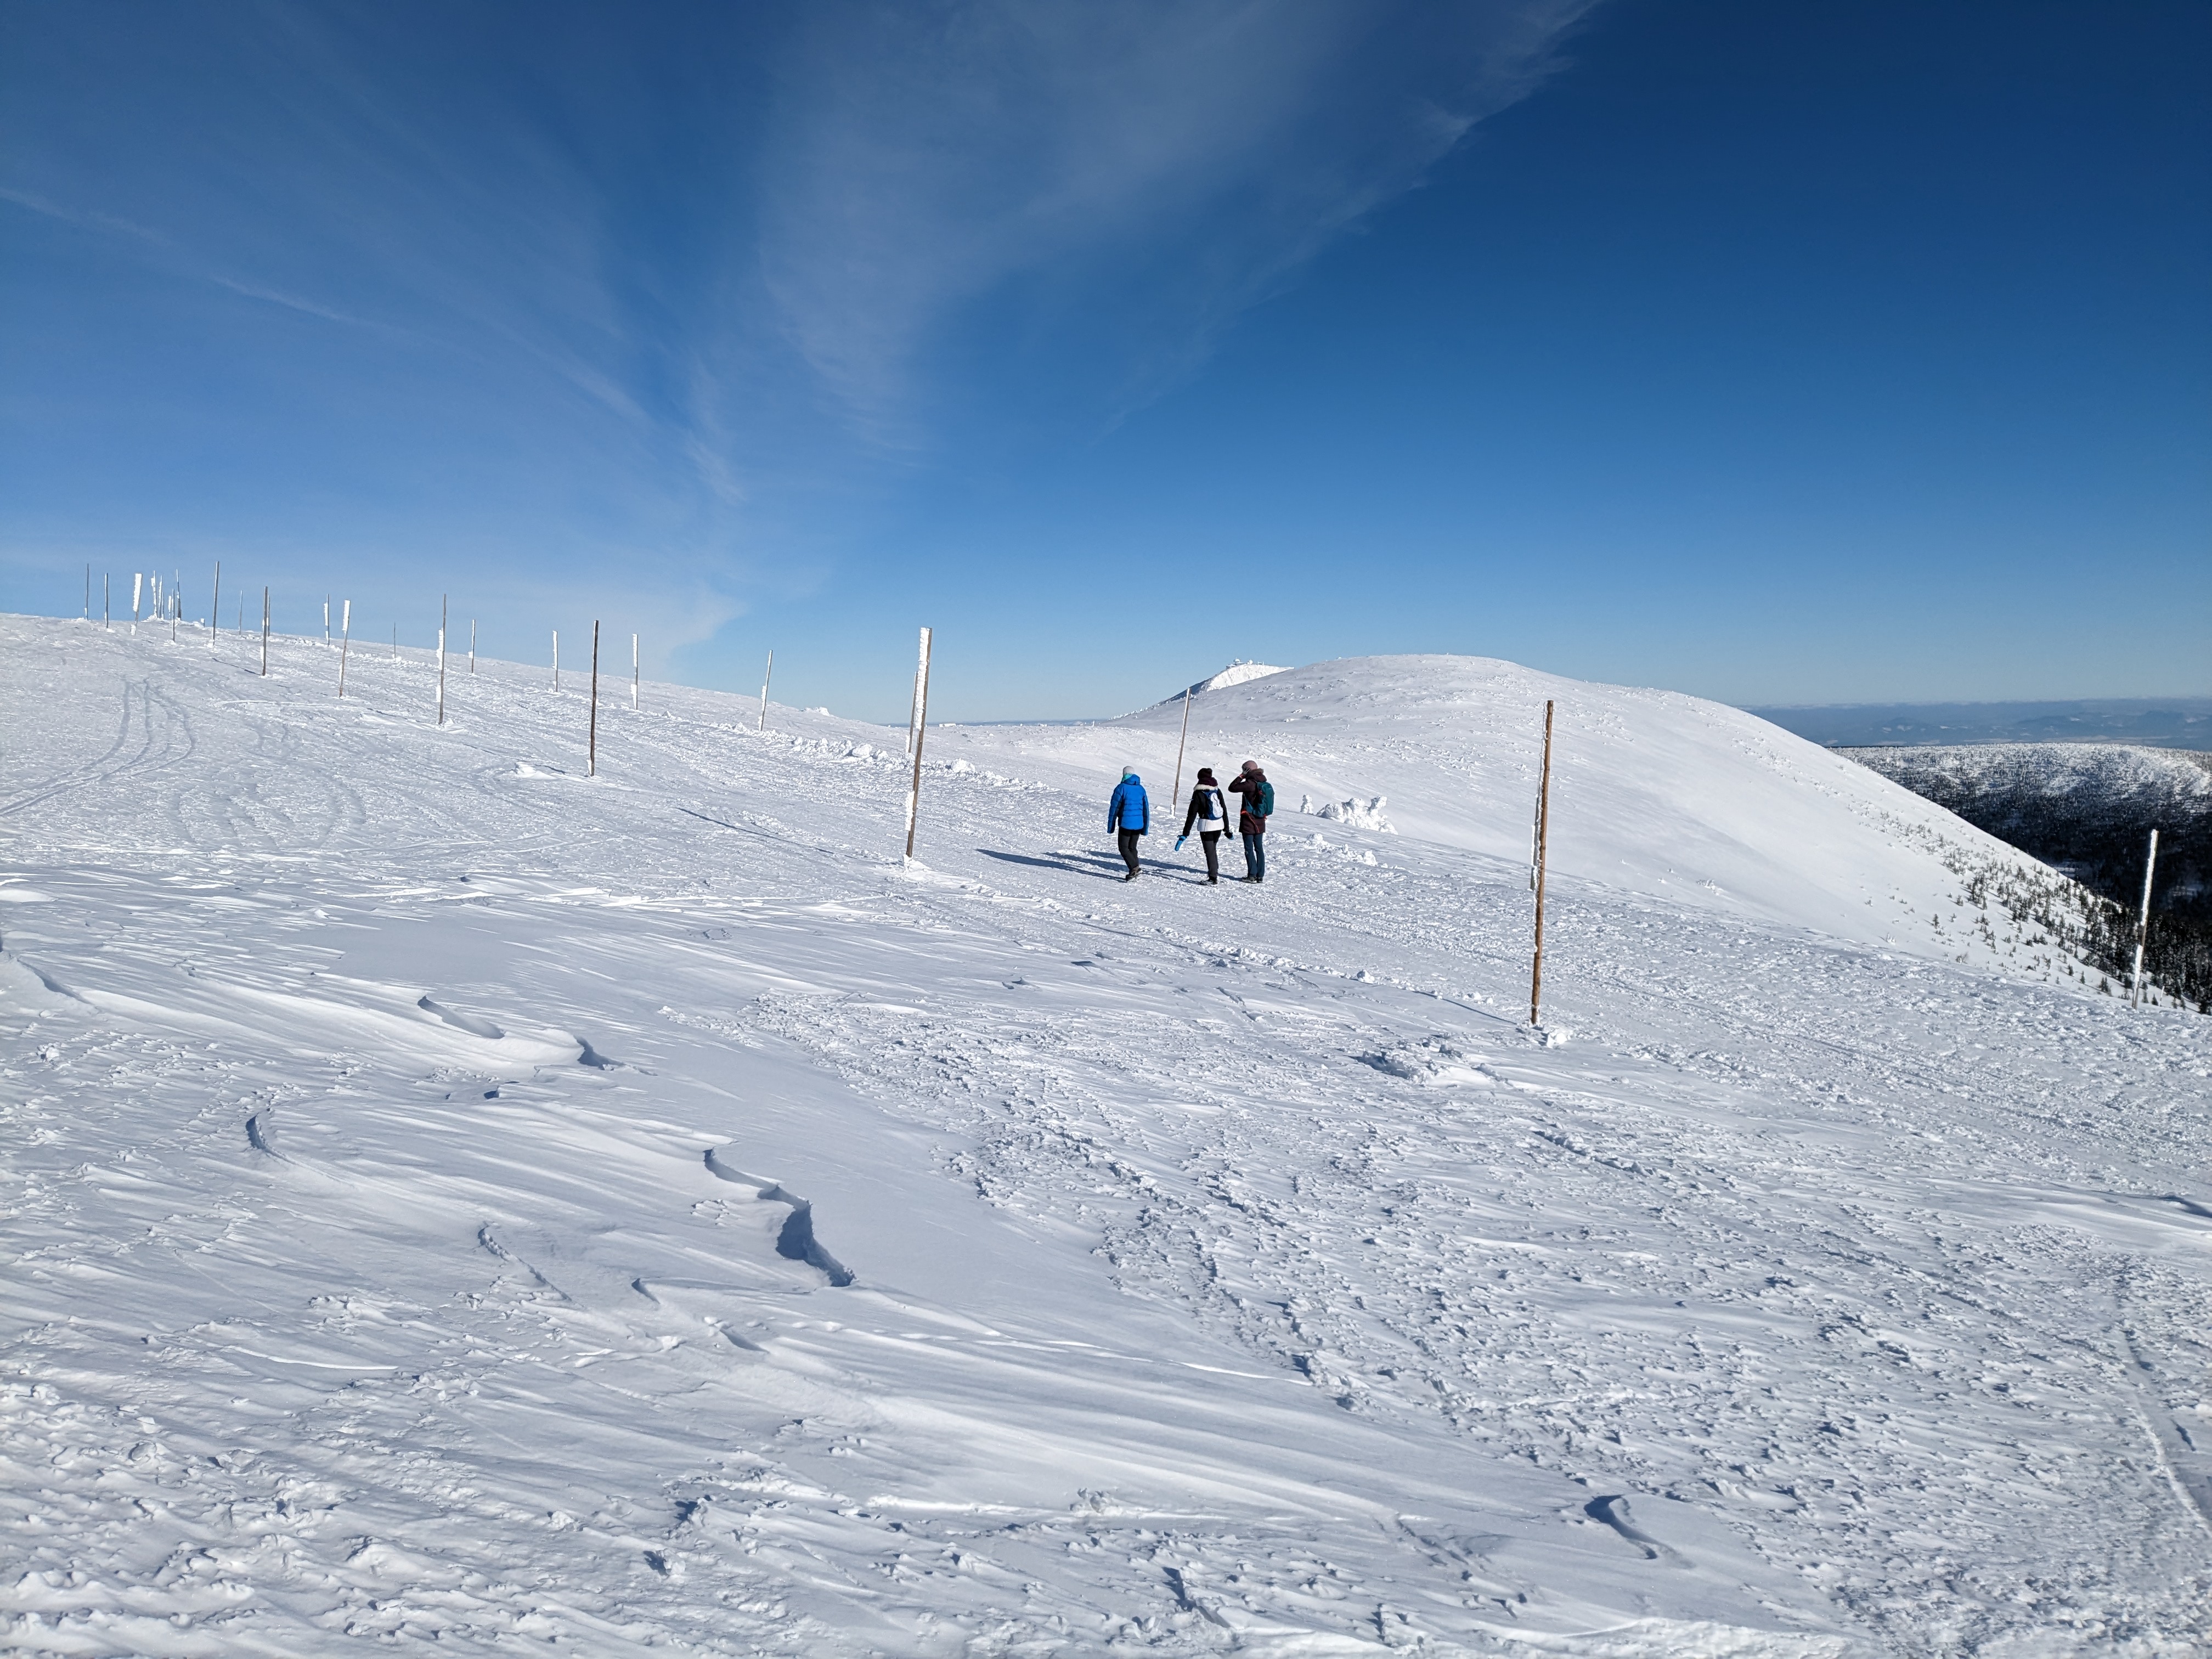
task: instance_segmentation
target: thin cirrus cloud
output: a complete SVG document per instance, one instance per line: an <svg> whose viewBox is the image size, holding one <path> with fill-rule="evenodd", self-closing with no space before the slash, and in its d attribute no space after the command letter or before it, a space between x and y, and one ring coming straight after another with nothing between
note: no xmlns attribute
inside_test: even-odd
<svg viewBox="0 0 2212 1659"><path fill-rule="evenodd" d="M1087 424L1129 410L1201 363L1224 325L1333 239L1419 179L1476 122L1528 93L1594 0L1142 0L1064 5L1006 0L617 9L593 3L135 7L93 1L18 15L0 79L0 210L67 228L39 298L58 344L24 374L54 506L17 502L91 534L261 535L273 545L319 543L340 504L385 540L491 567L568 557L685 597L678 635L701 638L767 593L805 592L844 557L872 494L918 464L960 465L963 441L1049 408ZM131 398L221 421L221 465L155 419L127 450L100 424ZM70 428L87 349L155 325L170 330L156 353L113 346L100 419ZM156 305L143 301L129 270L173 285ZM82 522L89 499L113 522Z"/></svg>
<svg viewBox="0 0 2212 1659"><path fill-rule="evenodd" d="M1173 380L1202 359L1218 328L1334 237L1419 180L1478 121L1525 95L1552 66L1557 45L1595 0L1510 0L1452 4L1191 0L1060 8L990 0L939 8L889 3L820 9L789 45L762 155L762 273L794 346L863 430L884 442L911 442L926 428L932 356L988 301L1001 328L1087 332L1103 396L1126 406Z"/></svg>

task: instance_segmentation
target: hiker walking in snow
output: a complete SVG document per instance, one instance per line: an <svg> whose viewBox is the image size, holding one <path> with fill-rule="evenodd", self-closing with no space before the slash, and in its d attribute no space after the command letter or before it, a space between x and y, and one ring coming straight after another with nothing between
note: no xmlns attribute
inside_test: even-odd
<svg viewBox="0 0 2212 1659"><path fill-rule="evenodd" d="M1128 868L1124 880L1135 880L1140 872L1138 842L1148 830L1149 802L1139 775L1127 768L1110 799L1108 823L1109 831L1117 833L1119 849Z"/></svg>
<svg viewBox="0 0 2212 1659"><path fill-rule="evenodd" d="M1228 791L1243 797L1239 816L1239 829L1249 870L1243 880L1256 884L1264 881L1265 866L1264 835L1274 803L1274 791L1257 762L1247 759L1243 764L1239 776L1227 786Z"/></svg>
<svg viewBox="0 0 2212 1659"><path fill-rule="evenodd" d="M1196 825L1200 834L1210 884L1218 883L1218 839L1227 826L1224 798L1210 768L1200 768L1182 831L1175 846L1178 851Z"/></svg>

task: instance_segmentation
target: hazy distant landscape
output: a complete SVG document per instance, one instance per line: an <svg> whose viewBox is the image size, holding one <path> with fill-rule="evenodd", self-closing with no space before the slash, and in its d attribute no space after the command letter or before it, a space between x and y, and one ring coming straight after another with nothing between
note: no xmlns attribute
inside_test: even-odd
<svg viewBox="0 0 2212 1659"><path fill-rule="evenodd" d="M1763 707L1747 710L1790 732L1829 747L2073 742L2123 743L2143 746L2212 750L2212 697L2180 698Z"/></svg>

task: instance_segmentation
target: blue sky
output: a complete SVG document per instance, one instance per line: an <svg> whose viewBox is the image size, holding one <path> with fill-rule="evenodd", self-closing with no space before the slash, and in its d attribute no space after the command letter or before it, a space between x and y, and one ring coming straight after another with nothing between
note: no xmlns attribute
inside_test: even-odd
<svg viewBox="0 0 2212 1659"><path fill-rule="evenodd" d="M228 586L275 587L279 625L318 626L324 593L354 599L360 632L427 643L443 591L495 653L537 660L550 629L641 631L655 672L745 690L774 647L779 699L902 718L916 624L939 631L936 709L950 719L1115 714L1241 656L1285 663L1388 651L1462 651L1754 703L2152 696L2212 691L2212 13L2199 4L1388 3L847 4L6 4L0 12L0 564L8 608L75 615L83 570L180 569L192 605L220 556Z"/></svg>

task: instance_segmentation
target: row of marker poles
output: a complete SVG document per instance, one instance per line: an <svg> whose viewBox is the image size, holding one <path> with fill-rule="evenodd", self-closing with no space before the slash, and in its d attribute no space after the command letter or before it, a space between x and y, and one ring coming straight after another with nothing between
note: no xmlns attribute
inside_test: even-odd
<svg viewBox="0 0 2212 1659"><path fill-rule="evenodd" d="M149 610L146 602L148 576L134 572L132 625L134 634L141 615L157 616L166 608L172 623L172 643L176 641L181 615L181 599L174 580L165 590L157 573L151 578L154 602ZM444 725L450 596L441 595L437 643L436 725ZM587 774L596 775L596 735L600 623L593 623ZM349 658L351 600L342 600L338 642L340 656L337 695L343 698ZM264 585L261 620L259 673L267 678L272 628L271 589ZM221 561L214 562L209 631L210 649L219 629ZM639 635L632 633L632 708L637 711L641 704L641 659ZM773 652L769 653L756 728L763 732L773 667ZM923 630L923 661L917 677L917 695L926 705L927 630ZM112 626L111 578L103 574L103 627ZM469 672L477 673L477 621L470 619ZM559 635L552 631L554 688L559 687ZM91 566L85 568L83 616L88 622ZM331 600L324 601L325 645L331 644ZM399 658L396 624L392 639L394 659ZM912 806L909 803L908 849L912 842ZM909 747L918 750L919 744L910 731Z"/></svg>
<svg viewBox="0 0 2212 1659"><path fill-rule="evenodd" d="M1535 895L1530 1024L1540 1024L1548 831L1548 794L1556 702L1547 700L1540 785L1532 826L1531 886ZM906 857L912 858L917 828L923 735L926 728L932 629L920 629L918 659L906 746L914 767L906 805ZM2131 970L2130 1006L2142 1006L2143 971L2159 831L2150 830ZM444 725L449 598L442 594L437 640L436 724ZM599 622L593 624L587 773L595 776ZM153 616L167 609L175 644L181 615L181 595L173 579L163 600L162 585L155 573ZM1192 691L1186 688L1170 803L1180 800L1180 778L1185 761ZM350 599L343 602L337 696L343 697L350 630ZM261 634L261 676L267 677L270 631L270 592L264 586ZM212 649L219 621L221 562L214 566L208 643ZM769 652L756 729L763 732L775 657ZM641 674L639 636L632 633L633 710L640 708ZM143 601L144 573L134 573L132 629L135 635ZM103 627L112 626L110 577L103 574ZM468 672L477 674L477 622L471 618ZM553 689L559 688L559 634L552 633ZM88 621L91 566L85 567L83 617ZM325 643L330 645L330 601L324 604ZM399 655L394 626L393 655Z"/></svg>

